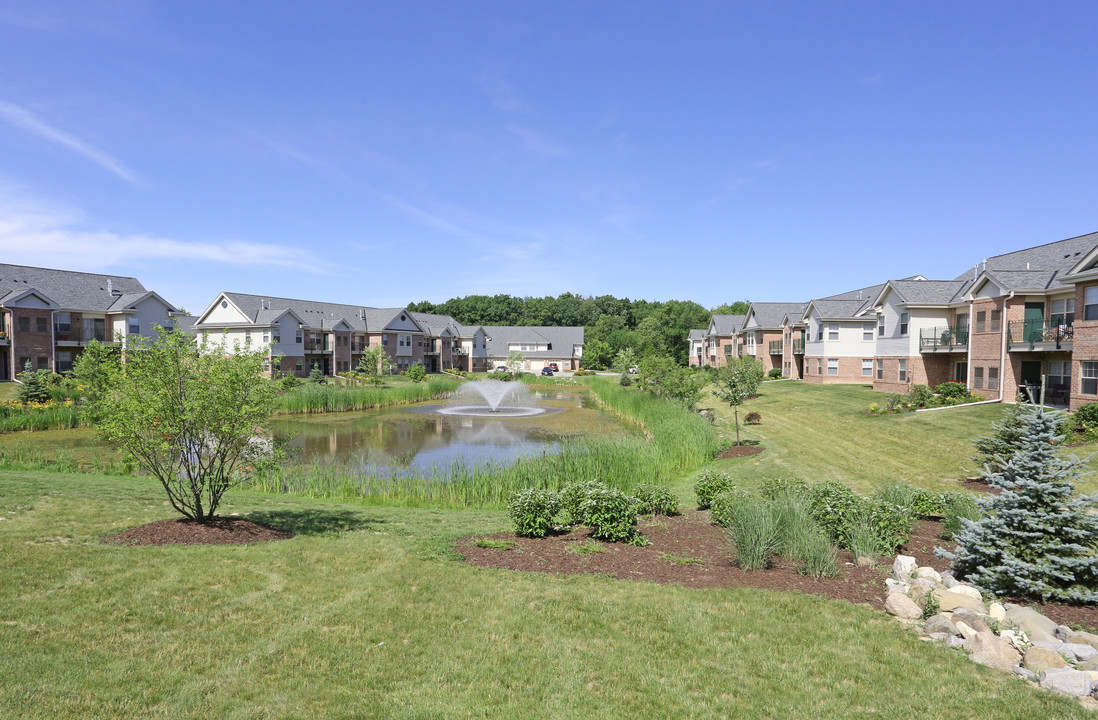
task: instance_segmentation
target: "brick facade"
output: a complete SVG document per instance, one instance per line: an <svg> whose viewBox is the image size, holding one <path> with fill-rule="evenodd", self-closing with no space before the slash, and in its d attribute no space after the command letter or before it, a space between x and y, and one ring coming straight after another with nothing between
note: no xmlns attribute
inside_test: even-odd
<svg viewBox="0 0 1098 720"><path fill-rule="evenodd" d="M1096 287L1098 283L1091 282L1076 285L1074 330L1071 360L1071 386L1069 407L1073 411L1081 405L1098 401L1098 394L1083 393L1082 388L1084 362L1098 362L1098 320L1085 321L1085 291L1087 287Z"/></svg>

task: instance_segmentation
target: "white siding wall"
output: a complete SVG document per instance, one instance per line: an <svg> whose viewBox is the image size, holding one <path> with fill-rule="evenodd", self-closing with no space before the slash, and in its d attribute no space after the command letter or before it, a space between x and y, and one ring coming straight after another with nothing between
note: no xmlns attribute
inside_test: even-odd
<svg viewBox="0 0 1098 720"><path fill-rule="evenodd" d="M141 335L154 340L159 336L153 325L163 326L174 322L169 320L168 308L155 298L150 297L139 304L136 309L136 316L140 326Z"/></svg>
<svg viewBox="0 0 1098 720"><path fill-rule="evenodd" d="M873 358L877 349L875 340L865 341L863 337L862 324L875 323L876 319L873 315L854 321L824 321L823 341L816 340L820 323L818 316L814 311L809 323L809 335L806 341L806 355L814 357L840 358L844 357ZM838 324L838 340L828 340L828 327L833 324Z"/></svg>
<svg viewBox="0 0 1098 720"><path fill-rule="evenodd" d="M247 322L251 319L240 313L230 302L227 308L222 308L221 305L223 298L219 298L213 308L203 320L204 323L216 324L227 323L242 323Z"/></svg>

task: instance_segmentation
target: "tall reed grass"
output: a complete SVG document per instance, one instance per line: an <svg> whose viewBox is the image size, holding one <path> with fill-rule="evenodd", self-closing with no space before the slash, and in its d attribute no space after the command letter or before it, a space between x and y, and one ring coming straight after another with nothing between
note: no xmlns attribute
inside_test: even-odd
<svg viewBox="0 0 1098 720"><path fill-rule="evenodd" d="M275 414L304 414L367 410L412 403L448 396L456 390L461 381L451 377L432 377L426 383L402 384L391 387L339 387L332 385L306 384L279 397L275 404Z"/></svg>

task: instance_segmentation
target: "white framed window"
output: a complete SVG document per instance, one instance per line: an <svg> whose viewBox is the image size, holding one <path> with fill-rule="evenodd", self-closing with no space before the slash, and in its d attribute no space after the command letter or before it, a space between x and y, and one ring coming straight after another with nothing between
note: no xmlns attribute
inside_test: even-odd
<svg viewBox="0 0 1098 720"><path fill-rule="evenodd" d="M903 358L898 360L898 376L899 382L907 382L908 378L907 367L907 359Z"/></svg>
<svg viewBox="0 0 1098 720"><path fill-rule="evenodd" d="M879 380L883 380L884 370L884 361L880 359L876 360L876 378Z"/></svg>
<svg viewBox="0 0 1098 720"><path fill-rule="evenodd" d="M1048 389L1070 391L1071 384L1070 373L1071 361L1053 361L1049 363L1048 381Z"/></svg>
<svg viewBox="0 0 1098 720"><path fill-rule="evenodd" d="M817 331L817 341L823 341L824 327L822 323L819 323Z"/></svg>
<svg viewBox="0 0 1098 720"><path fill-rule="evenodd" d="M969 317L967 313L957 313L955 319L955 327L957 331L962 331L968 329L968 323Z"/></svg>
<svg viewBox="0 0 1098 720"><path fill-rule="evenodd" d="M1098 286L1092 286L1086 288L1084 292L1084 320L1098 320Z"/></svg>
<svg viewBox="0 0 1098 720"><path fill-rule="evenodd" d="M1051 304L1052 322L1057 325L1069 325L1073 324L1074 318L1074 297L1065 298L1052 300Z"/></svg>
<svg viewBox="0 0 1098 720"><path fill-rule="evenodd" d="M266 344L270 343L270 333L267 329L263 333L263 343Z"/></svg>
<svg viewBox="0 0 1098 720"><path fill-rule="evenodd" d="M984 387L984 367L973 367L973 387L979 389Z"/></svg>
<svg viewBox="0 0 1098 720"><path fill-rule="evenodd" d="M129 334L134 335L139 335L141 331L140 330L140 323L139 319L135 317L130 317L128 323L128 330Z"/></svg>
<svg viewBox="0 0 1098 720"><path fill-rule="evenodd" d="M904 312L900 314L900 319L899 332L901 337L908 335L909 321L909 312Z"/></svg>
<svg viewBox="0 0 1098 720"><path fill-rule="evenodd" d="M1090 395L1098 395L1098 361L1083 361L1081 364L1081 384L1080 393Z"/></svg>
<svg viewBox="0 0 1098 720"><path fill-rule="evenodd" d="M245 342L246 344L251 342L252 337L251 336L251 330L245 330Z"/></svg>
<svg viewBox="0 0 1098 720"><path fill-rule="evenodd" d="M838 324L831 323L828 327L828 340L839 340L839 328Z"/></svg>
<svg viewBox="0 0 1098 720"><path fill-rule="evenodd" d="M834 376L838 375L839 365L839 360L836 358L829 358L827 362L827 369L828 375Z"/></svg>
<svg viewBox="0 0 1098 720"><path fill-rule="evenodd" d="M818 375L822 374L822 359L818 358L817 360L816 367L817 373Z"/></svg>
<svg viewBox="0 0 1098 720"><path fill-rule="evenodd" d="M862 376L871 377L873 372L873 365L874 361L871 359L862 359Z"/></svg>
<svg viewBox="0 0 1098 720"><path fill-rule="evenodd" d="M988 389L995 390L999 388L999 367L988 367L987 380L987 385Z"/></svg>
<svg viewBox="0 0 1098 720"><path fill-rule="evenodd" d="M877 333L879 337L883 337L885 334L885 319L883 314L878 316Z"/></svg>
<svg viewBox="0 0 1098 720"><path fill-rule="evenodd" d="M303 330L297 329L295 337L295 344L303 344Z"/></svg>
<svg viewBox="0 0 1098 720"><path fill-rule="evenodd" d="M863 324L862 328L863 334L863 341L874 341L874 324Z"/></svg>

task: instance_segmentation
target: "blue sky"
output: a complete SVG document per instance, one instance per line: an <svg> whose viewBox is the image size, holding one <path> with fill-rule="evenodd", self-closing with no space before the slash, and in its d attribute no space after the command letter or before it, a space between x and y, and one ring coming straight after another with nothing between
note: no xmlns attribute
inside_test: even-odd
<svg viewBox="0 0 1098 720"><path fill-rule="evenodd" d="M691 299L708 306L736 300L800 301L914 274L950 279L987 256L1098 230L1098 3L1088 2L470 2L37 2L0 4L0 257L6 262L134 275L174 303L199 311L221 290L387 306L477 293L613 295L654 300Z"/></svg>

